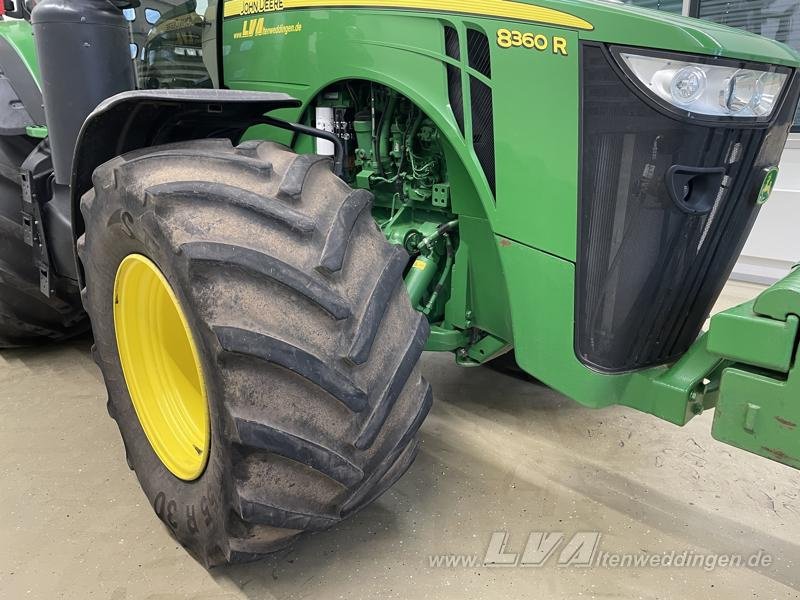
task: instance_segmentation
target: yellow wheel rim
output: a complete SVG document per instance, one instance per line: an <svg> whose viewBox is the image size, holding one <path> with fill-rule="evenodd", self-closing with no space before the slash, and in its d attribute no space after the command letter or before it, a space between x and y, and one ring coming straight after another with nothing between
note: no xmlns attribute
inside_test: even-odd
<svg viewBox="0 0 800 600"><path fill-rule="evenodd" d="M123 260L117 271L114 289L114 319L117 345L125 379L138 419L153 449L166 468L175 476L186 481L196 480L203 472L208 460L210 441L210 430L208 404L199 356L187 319L169 283L157 266L145 256L132 253Z"/></svg>

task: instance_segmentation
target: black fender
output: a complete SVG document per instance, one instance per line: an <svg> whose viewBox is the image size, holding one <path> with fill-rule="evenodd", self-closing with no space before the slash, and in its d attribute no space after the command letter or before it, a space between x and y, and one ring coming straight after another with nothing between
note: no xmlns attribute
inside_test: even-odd
<svg viewBox="0 0 800 600"><path fill-rule="evenodd" d="M265 114L278 109L301 107L300 101L286 94L207 89L188 90L144 90L124 92L108 99L99 105L84 122L76 145L70 190L71 202L72 242L76 277L83 288L83 273L75 251L78 238L83 234L85 225L80 211L80 199L92 187L92 175L96 168L117 156L139 149L176 142L208 138L227 138L237 145L248 128L263 121Z"/></svg>

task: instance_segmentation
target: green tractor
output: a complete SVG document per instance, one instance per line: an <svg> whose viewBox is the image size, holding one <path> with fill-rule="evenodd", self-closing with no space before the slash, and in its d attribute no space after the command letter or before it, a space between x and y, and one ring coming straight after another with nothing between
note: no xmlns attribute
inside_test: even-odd
<svg viewBox="0 0 800 600"><path fill-rule="evenodd" d="M19 19L0 22L0 346L11 347L69 338L92 328L94 355L108 386L110 414L119 424L129 463L156 513L183 545L206 565L251 560L281 548L303 532L327 529L375 500L407 471L417 452L416 436L434 398L417 365L424 350L450 352L465 368L504 361L588 407L626 405L679 425L715 407L713 434L720 441L800 468L800 367L796 362L800 316L800 270L750 302L714 317L707 333L702 329L771 190L800 95L800 56L780 43L705 22L591 0L136 0L43 0L14 8Z"/></svg>

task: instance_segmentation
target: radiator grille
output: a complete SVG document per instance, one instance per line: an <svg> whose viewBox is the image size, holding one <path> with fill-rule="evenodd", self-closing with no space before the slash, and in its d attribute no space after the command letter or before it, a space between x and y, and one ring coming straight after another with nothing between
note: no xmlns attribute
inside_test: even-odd
<svg viewBox="0 0 800 600"><path fill-rule="evenodd" d="M759 212L756 198L765 168L777 164L790 126L798 94L797 80L772 129L695 125L662 114L629 88L605 48L587 44L582 48L583 82L582 164L576 314L576 350L582 361L602 371L620 372L669 363L684 353L695 340L729 276ZM668 191L668 171L675 165L690 168L724 168L724 173L710 195L709 211L698 215L681 209Z"/></svg>

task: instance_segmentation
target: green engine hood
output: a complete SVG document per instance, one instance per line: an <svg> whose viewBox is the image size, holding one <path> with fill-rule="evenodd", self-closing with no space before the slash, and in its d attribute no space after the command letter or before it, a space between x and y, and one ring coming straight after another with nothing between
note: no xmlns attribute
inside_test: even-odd
<svg viewBox="0 0 800 600"><path fill-rule="evenodd" d="M610 1L594 0L516 0L521 3L545 7L571 14L591 23L593 29L581 31L581 39L626 45L740 59L795 67L800 66L800 54L783 44L758 35L703 20L679 16L664 12L630 6Z"/></svg>

